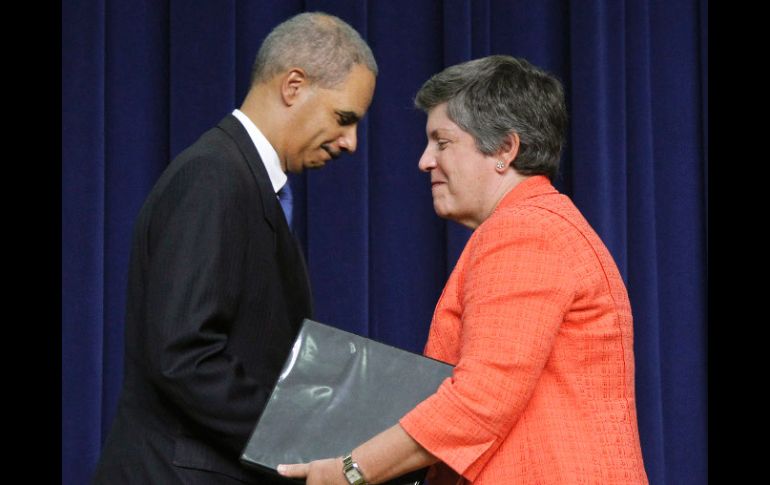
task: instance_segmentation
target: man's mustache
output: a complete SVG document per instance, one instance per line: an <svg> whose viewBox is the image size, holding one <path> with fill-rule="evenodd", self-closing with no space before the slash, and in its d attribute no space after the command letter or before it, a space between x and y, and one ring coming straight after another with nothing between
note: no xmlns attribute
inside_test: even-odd
<svg viewBox="0 0 770 485"><path fill-rule="evenodd" d="M330 145L326 144L322 144L321 147L323 149L330 155L332 159L336 159L337 158L341 155L342 151L343 150L335 151Z"/></svg>

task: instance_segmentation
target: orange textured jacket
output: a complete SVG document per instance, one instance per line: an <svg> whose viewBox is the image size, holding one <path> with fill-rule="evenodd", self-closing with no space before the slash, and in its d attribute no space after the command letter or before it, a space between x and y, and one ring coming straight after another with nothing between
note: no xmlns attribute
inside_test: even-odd
<svg viewBox="0 0 770 485"><path fill-rule="evenodd" d="M625 286L609 251L568 197L559 193L544 176L527 178L507 194L489 218L474 231L450 276L435 310L424 354L456 365L452 378L446 380L436 392L399 421L408 434L442 461L431 470L431 485L462 484L464 479L474 485L501 484L569 484L634 485L647 483L639 441L635 401L632 314Z"/></svg>

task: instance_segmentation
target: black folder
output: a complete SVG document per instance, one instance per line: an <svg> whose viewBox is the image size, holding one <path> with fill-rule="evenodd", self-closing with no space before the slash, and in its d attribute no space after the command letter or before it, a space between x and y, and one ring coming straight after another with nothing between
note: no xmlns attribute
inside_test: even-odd
<svg viewBox="0 0 770 485"><path fill-rule="evenodd" d="M453 366L314 321L306 318L264 410L241 456L241 463L273 475L278 475L275 470L279 464L304 463L317 459L342 456L363 442L397 423L401 417L437 390L442 381L451 375ZM388 482L392 484L420 483L425 474L424 469Z"/></svg>

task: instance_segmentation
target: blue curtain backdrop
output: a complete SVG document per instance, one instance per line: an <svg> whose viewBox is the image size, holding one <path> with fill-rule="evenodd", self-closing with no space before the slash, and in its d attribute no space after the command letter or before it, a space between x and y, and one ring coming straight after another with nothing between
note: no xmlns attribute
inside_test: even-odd
<svg viewBox="0 0 770 485"><path fill-rule="evenodd" d="M62 12L62 484L88 483L115 410L122 374L125 291L131 229L141 204L162 170L175 155L242 102L248 87L250 67L261 41L274 25L300 11L326 11L347 20L369 41L381 69L373 104L360 129L359 152L320 171L293 177L296 229L305 249L314 292L317 319L413 351L422 351L435 302L470 232L433 214L428 177L416 169L425 141L425 116L412 107L414 93L429 76L449 65L489 54L522 56L556 74L565 83L571 126L557 186L570 195L608 245L627 283L635 318L636 379L640 433L646 468L652 485L707 483L707 341L708 9L706 0L505 0L316 0L228 1L156 0L66 0Z"/></svg>

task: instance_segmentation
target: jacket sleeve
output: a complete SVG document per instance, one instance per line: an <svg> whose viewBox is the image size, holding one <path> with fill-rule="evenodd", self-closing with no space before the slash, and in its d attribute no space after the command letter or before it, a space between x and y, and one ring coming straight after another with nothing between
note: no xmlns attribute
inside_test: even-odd
<svg viewBox="0 0 770 485"><path fill-rule="evenodd" d="M254 267L244 268L245 256L252 234L248 234L244 211L253 209L239 192L243 190L242 173L227 164L198 157L187 162L169 181L156 200L147 231L146 256L146 326L142 341L145 347L147 370L159 392L210 438L239 454L269 396L270 390L246 373L242 362L228 351L228 341L243 290L242 283L244 271L255 271Z"/></svg>
<svg viewBox="0 0 770 485"><path fill-rule="evenodd" d="M537 209L525 207L503 217L491 218L476 230L466 249L470 252L458 286L458 298L462 307L460 357L452 377L446 380L435 393L402 418L400 424L416 441L458 473L470 480L475 478L519 419L533 394L573 295L573 283L559 247L559 236L550 233L547 218Z"/></svg>

